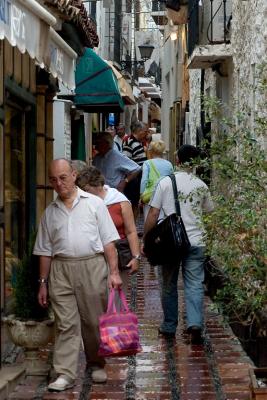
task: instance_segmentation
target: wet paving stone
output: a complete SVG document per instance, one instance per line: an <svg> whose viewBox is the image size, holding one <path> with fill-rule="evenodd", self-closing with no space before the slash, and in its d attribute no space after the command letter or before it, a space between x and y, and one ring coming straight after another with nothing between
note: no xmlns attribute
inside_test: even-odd
<svg viewBox="0 0 267 400"><path fill-rule="evenodd" d="M47 391L48 378L44 377L27 377L24 382L17 386L9 398L15 400L182 400L250 400L248 368L253 364L245 354L230 328L224 324L222 319L215 311L210 309L211 300L205 297L205 311L206 325L204 345L193 346L188 343L188 336L185 332L185 317L182 282L179 280L179 323L175 340L158 337L158 329L162 316L157 269L151 266L143 260L138 276L133 279L127 295L132 310L137 313L139 321L139 329L143 351L135 357L113 358L107 360L106 370L108 375L108 380L106 384L92 384L90 372L85 370L85 357L81 351L78 376L75 387L62 393L51 393ZM43 352L41 357L46 357L48 352Z"/></svg>

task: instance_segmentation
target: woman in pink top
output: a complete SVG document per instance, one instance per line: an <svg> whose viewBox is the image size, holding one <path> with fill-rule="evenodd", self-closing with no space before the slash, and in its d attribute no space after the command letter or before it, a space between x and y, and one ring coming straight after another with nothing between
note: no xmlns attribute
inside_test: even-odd
<svg viewBox="0 0 267 400"><path fill-rule="evenodd" d="M130 249L132 254L132 258L129 263L120 270L120 273L123 283L122 289L126 292L127 290L129 275L136 273L139 267L140 257L140 247L132 209L131 204L124 194L115 189L105 185L105 181L104 177L96 167L90 166L92 167L87 167L80 172L76 182L79 187L83 190L96 195L102 198L109 211L113 221L117 229L121 239L128 239Z"/></svg>

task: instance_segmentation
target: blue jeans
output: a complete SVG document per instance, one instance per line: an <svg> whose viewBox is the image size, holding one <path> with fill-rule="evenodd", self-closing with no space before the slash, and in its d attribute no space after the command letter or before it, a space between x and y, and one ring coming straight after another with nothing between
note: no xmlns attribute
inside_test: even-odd
<svg viewBox="0 0 267 400"><path fill-rule="evenodd" d="M187 329L192 325L202 327L203 323L203 307L204 289L203 285L204 277L205 247L190 246L191 247L187 254L183 257L181 261L184 285L184 291L186 311L186 317ZM160 328L163 331L171 333L175 333L178 322L178 297L177 286L179 270L179 265L175 264L173 265L169 265L159 266L159 277L161 289L161 299L164 316L164 318Z"/></svg>

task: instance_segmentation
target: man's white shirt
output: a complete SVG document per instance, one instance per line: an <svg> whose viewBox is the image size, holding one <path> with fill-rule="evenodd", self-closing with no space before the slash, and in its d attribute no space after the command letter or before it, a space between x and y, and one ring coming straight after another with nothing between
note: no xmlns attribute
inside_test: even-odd
<svg viewBox="0 0 267 400"><path fill-rule="evenodd" d="M103 253L103 246L120 238L118 232L102 199L96 196L83 191L78 188L76 198L71 209L68 209L58 197L46 209L41 219L35 244L33 253L37 255L50 256L52 257L56 255L70 257L85 257L99 253Z"/></svg>

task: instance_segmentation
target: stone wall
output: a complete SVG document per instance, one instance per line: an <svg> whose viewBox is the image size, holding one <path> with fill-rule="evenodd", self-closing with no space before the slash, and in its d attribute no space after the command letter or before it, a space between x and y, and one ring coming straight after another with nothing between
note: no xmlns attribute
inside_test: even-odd
<svg viewBox="0 0 267 400"><path fill-rule="evenodd" d="M251 1L243 1L235 0L233 4L232 37L232 47L234 71L233 88L233 94L236 101L236 110L247 111L247 117L246 124L253 131L255 127L255 114L260 111L262 116L264 112L267 117L266 109L263 105L264 99L257 89L259 71L259 67L263 65L267 60L266 56L267 50L267 4L266 0Z"/></svg>
<svg viewBox="0 0 267 400"><path fill-rule="evenodd" d="M196 144L196 135L197 127L200 126L200 116L201 106L200 102L201 74L201 70L194 70L194 69L189 71L189 112L190 110L189 119L189 136L190 144Z"/></svg>
<svg viewBox="0 0 267 400"><path fill-rule="evenodd" d="M231 112L244 110L247 111L246 126L251 128L254 132L256 112L260 111L261 115L267 112L263 105L264 97L256 90L257 86L259 66L266 62L267 46L267 4L266 0L249 0L243 1L237 0L233 0L233 6L231 26L231 36L232 58L224 67L225 76L223 77L209 69L205 70L205 94L217 95L221 100L227 104L228 108ZM191 139L191 143L195 143L195 137L196 127L200 125L200 78L201 74L200 70L190 70L190 117L189 122Z"/></svg>

